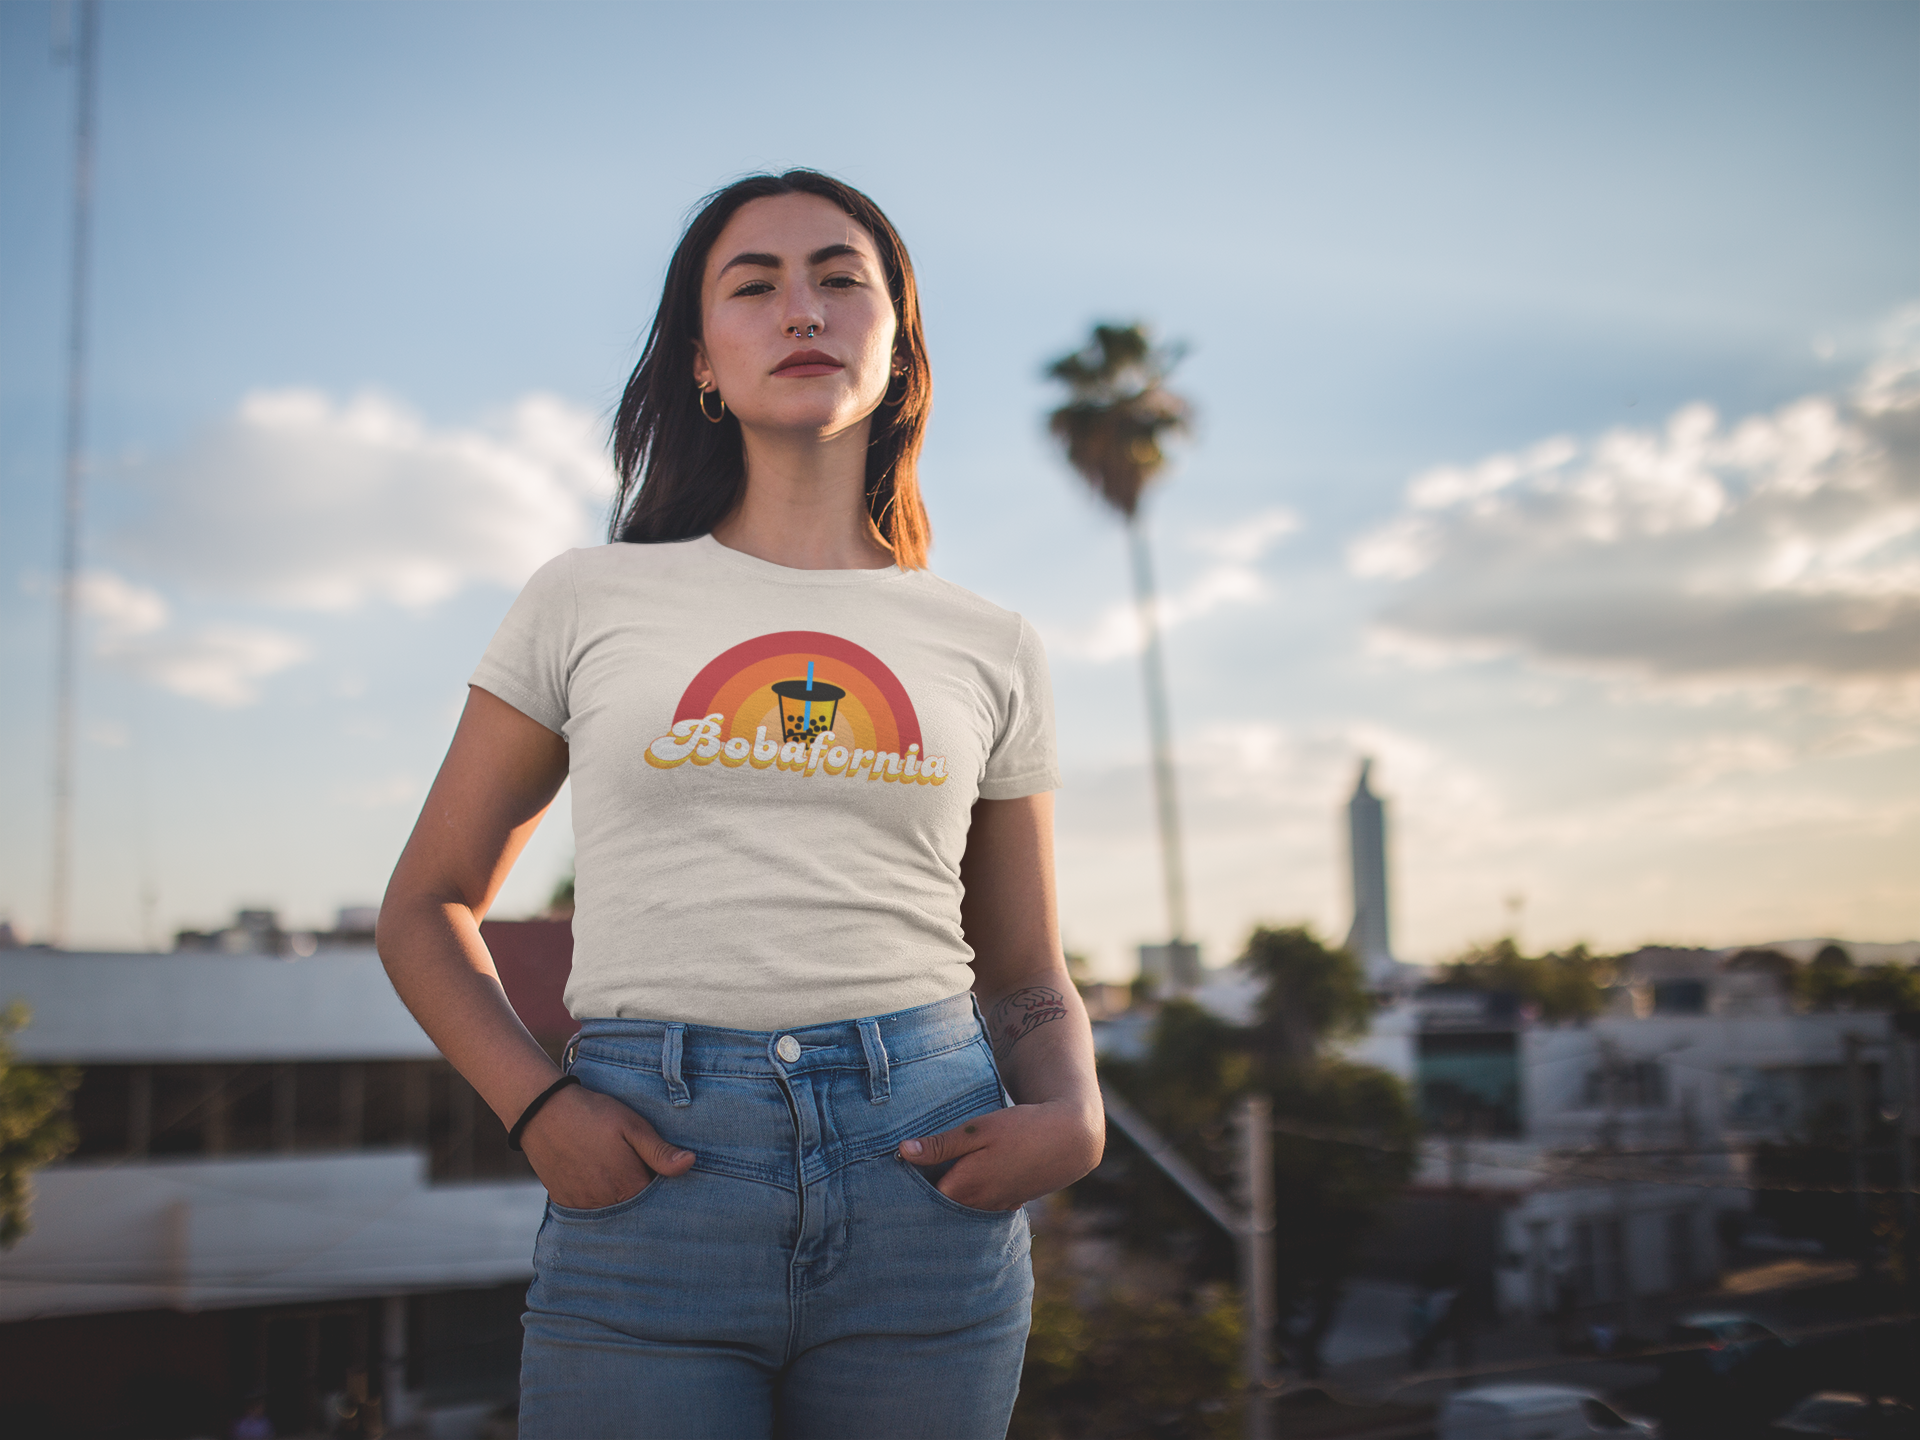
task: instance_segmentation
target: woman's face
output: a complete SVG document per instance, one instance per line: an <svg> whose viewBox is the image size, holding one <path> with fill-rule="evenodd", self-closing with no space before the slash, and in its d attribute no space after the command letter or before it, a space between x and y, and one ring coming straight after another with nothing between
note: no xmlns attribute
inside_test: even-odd
<svg viewBox="0 0 1920 1440"><path fill-rule="evenodd" d="M702 288L703 337L696 345L693 380L718 393L745 428L831 435L867 420L884 398L895 364L896 319L882 266L868 231L829 202L813 195L795 194L751 200L735 213L709 252Z"/></svg>

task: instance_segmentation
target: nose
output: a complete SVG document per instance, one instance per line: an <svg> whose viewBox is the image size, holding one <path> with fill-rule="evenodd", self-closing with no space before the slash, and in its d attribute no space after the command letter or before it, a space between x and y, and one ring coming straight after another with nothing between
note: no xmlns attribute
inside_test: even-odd
<svg viewBox="0 0 1920 1440"><path fill-rule="evenodd" d="M807 286L798 286L789 293L787 311L783 324L784 333L792 340L807 341L821 334L826 328L825 317L819 309L817 298L811 294Z"/></svg>

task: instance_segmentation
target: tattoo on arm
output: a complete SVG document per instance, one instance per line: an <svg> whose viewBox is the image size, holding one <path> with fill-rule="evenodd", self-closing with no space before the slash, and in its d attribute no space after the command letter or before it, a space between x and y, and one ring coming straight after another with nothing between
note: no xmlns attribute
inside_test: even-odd
<svg viewBox="0 0 1920 1440"><path fill-rule="evenodd" d="M1040 1026L1066 1017L1068 1013L1061 992L1045 986L1031 986L1012 992L994 1005L989 1016L989 1033L996 1052L1005 1050Z"/></svg>

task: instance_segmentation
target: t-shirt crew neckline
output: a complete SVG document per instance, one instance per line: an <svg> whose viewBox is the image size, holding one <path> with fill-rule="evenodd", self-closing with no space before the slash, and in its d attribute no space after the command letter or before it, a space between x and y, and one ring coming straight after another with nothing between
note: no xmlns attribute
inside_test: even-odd
<svg viewBox="0 0 1920 1440"><path fill-rule="evenodd" d="M710 533L687 542L704 559L733 567L762 581L786 585L831 587L867 584L901 578L906 574L897 564L870 569L798 569L766 561L726 546Z"/></svg>

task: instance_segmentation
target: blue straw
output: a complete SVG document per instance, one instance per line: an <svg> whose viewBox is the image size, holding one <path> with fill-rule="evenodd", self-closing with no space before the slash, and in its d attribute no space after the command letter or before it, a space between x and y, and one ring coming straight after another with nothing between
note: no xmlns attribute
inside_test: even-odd
<svg viewBox="0 0 1920 1440"><path fill-rule="evenodd" d="M810 699L804 702L803 719L803 725L810 730L811 718L811 703ZM809 661L807 671L806 689L810 692L813 687L815 662Z"/></svg>

